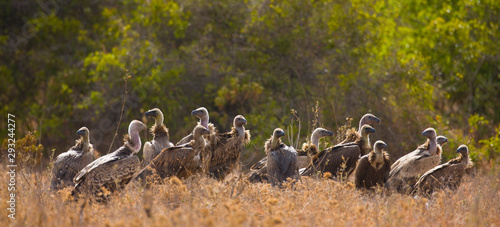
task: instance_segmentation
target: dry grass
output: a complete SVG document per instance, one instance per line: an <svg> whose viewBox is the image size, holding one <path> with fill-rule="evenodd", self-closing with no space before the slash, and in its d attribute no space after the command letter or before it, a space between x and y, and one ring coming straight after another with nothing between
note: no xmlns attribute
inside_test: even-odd
<svg viewBox="0 0 500 227"><path fill-rule="evenodd" d="M18 188L16 221L12 221L7 217L5 200L0 204L2 226L185 226L271 226L275 225L292 226L330 226L334 225L375 226L500 226L500 172L479 174L474 178L468 178L456 192L444 191L437 194L430 200L394 194L390 196L380 192L368 192L356 190L351 183L339 183L331 180L304 178L294 188L276 189L267 184L253 184L234 178L221 182L198 176L182 181L176 178L168 180L162 185L155 185L148 191L134 184L130 184L123 192L116 194L108 204L86 204L82 202L76 203L68 200L70 188L53 194L49 189L49 175L45 173L25 174L26 179L20 174L17 178ZM1 187L2 199L7 197L6 187ZM7 176L3 173L1 182L6 182Z"/></svg>

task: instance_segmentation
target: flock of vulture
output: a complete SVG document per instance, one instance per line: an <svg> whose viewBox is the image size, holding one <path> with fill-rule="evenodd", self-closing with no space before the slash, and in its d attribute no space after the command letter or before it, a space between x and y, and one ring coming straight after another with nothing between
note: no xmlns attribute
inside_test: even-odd
<svg viewBox="0 0 500 227"><path fill-rule="evenodd" d="M187 178L195 174L203 174L221 181L234 170L239 168L241 150L250 140L250 132L244 128L248 121L240 114L234 118L232 131L220 134L209 120L207 108L201 107L190 112L200 120L192 132L176 144L170 143L168 130L163 123L163 113L157 108L147 111L144 116L154 117L155 122L151 129L153 140L144 144L142 164L137 154L142 146L139 132L148 128L145 124L137 120L132 121L124 138L124 144L115 151L94 160L94 149L89 140L89 130L84 126L76 132L80 137L74 146L57 157L52 171L51 190L57 190L67 187L72 187L72 194L76 200L82 196L88 196L99 201L106 201L112 193L123 189L132 180L146 186L155 183L163 183L163 179L175 176L182 179ZM275 129L272 135L265 143L264 148L267 156L252 166L246 178L250 182L269 182L272 186L282 187L283 182L289 180L293 183L300 180L301 176L314 176L335 179L347 179L353 172L355 188L370 190L378 186L388 190L410 195L420 194L428 196L438 189L456 189L460 184L463 177L472 167L467 146L463 144L457 148L458 157L440 165L442 145L447 142L447 137L439 136L432 127L423 131L422 135L427 138L426 142L399 159L391 165L386 143L380 140L371 145L370 134L375 133L374 126L380 124L380 119L372 114L365 114L360 120L358 130L352 129L347 131L345 140L338 144L320 151L319 140L324 137L332 137L334 132L319 127L313 131L309 142L305 143L301 149L296 149L283 143L281 139L286 133L280 128Z"/></svg>

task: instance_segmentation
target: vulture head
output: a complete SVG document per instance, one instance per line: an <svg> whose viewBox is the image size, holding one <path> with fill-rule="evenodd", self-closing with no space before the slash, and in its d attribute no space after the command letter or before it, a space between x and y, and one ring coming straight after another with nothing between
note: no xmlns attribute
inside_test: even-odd
<svg viewBox="0 0 500 227"><path fill-rule="evenodd" d="M85 138L86 136L88 139L89 135L89 131L88 128L84 127L80 128L76 133L78 135Z"/></svg>
<svg viewBox="0 0 500 227"><path fill-rule="evenodd" d="M273 137L276 139L278 139L285 135L284 129L283 131L281 128L276 128L273 133Z"/></svg>
<svg viewBox="0 0 500 227"><path fill-rule="evenodd" d="M273 134L271 138L271 150L277 149L281 143L281 139L279 139L285 135L284 129L283 131L281 128L276 128L273 132Z"/></svg>
<svg viewBox="0 0 500 227"><path fill-rule="evenodd" d="M373 126L379 124L381 120L377 117L374 115L370 113L366 113L361 119L359 124L359 128L360 128L364 125L367 124L371 126Z"/></svg>
<svg viewBox="0 0 500 227"><path fill-rule="evenodd" d="M384 142L380 140L379 140L375 142L374 147L374 151L378 153L381 153L383 150L388 148L388 145Z"/></svg>
<svg viewBox="0 0 500 227"><path fill-rule="evenodd" d="M368 135L376 132L376 131L373 127L368 124L364 124L361 128L361 133L362 137L364 137L368 136Z"/></svg>
<svg viewBox="0 0 500 227"><path fill-rule="evenodd" d="M323 137L332 136L335 134L331 131L327 130L323 128L318 128L314 130L311 136L312 145L313 143L317 148L319 144L319 139Z"/></svg>
<svg viewBox="0 0 500 227"><path fill-rule="evenodd" d="M206 128L208 128L209 116L208 110L204 107L199 107L191 112L191 115L194 116L198 117L200 120L200 124L201 124Z"/></svg>
<svg viewBox="0 0 500 227"><path fill-rule="evenodd" d="M246 125L247 121L244 116L240 115L237 115L234 119L233 124L235 128L239 128L243 126L244 125Z"/></svg>
<svg viewBox="0 0 500 227"><path fill-rule="evenodd" d="M318 138L326 137L328 136L332 136L335 134L331 131L327 130L323 128L318 128L314 130L312 134L312 137L317 136L318 136Z"/></svg>
<svg viewBox="0 0 500 227"><path fill-rule="evenodd" d="M199 138L206 134L209 134L210 132L209 130L201 125L198 125L194 128L193 133L194 138Z"/></svg>
<svg viewBox="0 0 500 227"><path fill-rule="evenodd" d="M465 145L460 145L457 150L456 152L461 154L463 157L467 157L469 152L469 150L467 146Z"/></svg>
<svg viewBox="0 0 500 227"><path fill-rule="evenodd" d="M155 124L162 123L163 123L164 118L163 114L161 110L157 108L155 108L150 110L145 113L145 116L149 116L154 118L155 120Z"/></svg>
<svg viewBox="0 0 500 227"><path fill-rule="evenodd" d="M140 150L141 146L141 142L139 134L140 131L148 129L147 128L147 126L143 123L142 122L137 120L134 120L129 124L128 133L135 152L134 154L138 152Z"/></svg>
<svg viewBox="0 0 500 227"><path fill-rule="evenodd" d="M436 140L438 144L438 145L442 146L443 145L447 142L448 142L448 139L444 136L441 135L437 137Z"/></svg>
<svg viewBox="0 0 500 227"><path fill-rule="evenodd" d="M430 139L435 139L437 134L435 130L436 129L430 128L428 128L422 132L422 135Z"/></svg>

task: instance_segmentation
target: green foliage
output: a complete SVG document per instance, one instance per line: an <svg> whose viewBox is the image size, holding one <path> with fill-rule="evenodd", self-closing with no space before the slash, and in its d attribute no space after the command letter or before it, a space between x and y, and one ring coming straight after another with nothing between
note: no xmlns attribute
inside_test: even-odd
<svg viewBox="0 0 500 227"><path fill-rule="evenodd" d="M15 164L22 168L28 167L32 168L41 164L44 148L42 144L39 144L39 139L35 136L36 132L30 133L29 131L27 135L22 138L15 141L15 148L16 162ZM5 138L1 146L3 150L7 151L9 142Z"/></svg>
<svg viewBox="0 0 500 227"><path fill-rule="evenodd" d="M500 160L498 158L500 154L500 126L498 126L495 130L495 135L487 139L479 140L479 144L483 145L482 149L478 152L482 154L482 158L483 158L489 161L496 161L496 162L498 166Z"/></svg>
<svg viewBox="0 0 500 227"><path fill-rule="evenodd" d="M252 143L249 149L259 151L275 127L288 128L303 141L315 127L321 126L342 133L347 129L344 123L346 118L353 118L353 126L365 112L371 112L383 119L373 139L381 139L388 143L395 158L406 153L425 141L419 135L423 129L431 126L450 138L450 147L466 143L487 159L496 159L500 113L495 106L500 102L499 51L498 45L500 4L495 1L446 1L424 0L390 1L284 0L277 1L233 0L209 1L189 0L185 1L165 0L135 1L73 2L60 5L56 12L46 12L35 2L29 2L18 11L15 1L6 1L1 22L4 33L0 34L0 76L1 115L12 113L19 117L18 136L34 130L41 131L43 146L63 151L73 144L74 131L84 125L90 128L92 140L99 151L104 152L120 143L110 144L116 125L120 126L119 134L125 133L128 123L134 119L148 120L142 114L153 107L161 108L174 143L190 132L196 120L188 114L201 105L209 108L211 121L222 131L229 131L234 115L244 114L252 134ZM12 34L24 37L27 23L35 34L12 49ZM127 97L122 122L118 122L125 93ZM292 123L298 116L301 120L301 127ZM123 78L130 74L126 89ZM38 12L45 13L44 17L34 17ZM297 117L291 114L289 109L295 109ZM295 135L293 143L301 145ZM445 151L447 158L455 155ZM5 128L5 122L0 122L0 128Z"/></svg>

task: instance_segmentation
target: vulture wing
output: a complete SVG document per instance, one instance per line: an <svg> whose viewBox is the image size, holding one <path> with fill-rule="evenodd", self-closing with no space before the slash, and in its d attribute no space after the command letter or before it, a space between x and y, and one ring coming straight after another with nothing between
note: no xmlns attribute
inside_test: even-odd
<svg viewBox="0 0 500 227"><path fill-rule="evenodd" d="M368 155L365 155L359 160L355 170L355 184L356 188L362 188L363 186L363 182L366 176L367 171L369 166L371 165L368 158Z"/></svg>
<svg viewBox="0 0 500 227"><path fill-rule="evenodd" d="M360 147L354 143L350 143L342 145L337 145L328 149L324 150L317 155L313 159L313 163L304 171L303 175L309 174L313 174L314 172L319 171L322 173L327 172L331 172L332 176L336 176L340 172L349 174L356 167L356 163L359 158L361 151ZM345 166L341 165L345 162Z"/></svg>
<svg viewBox="0 0 500 227"><path fill-rule="evenodd" d="M265 167L267 164L267 156L266 156L259 161L253 165L252 166L250 169L251 170L258 170Z"/></svg>
<svg viewBox="0 0 500 227"><path fill-rule="evenodd" d="M81 171L80 173L85 173L77 176L74 181L77 183L72 193L74 195L82 192L82 188L90 192L100 200L106 200L106 193L104 193L103 188L110 192L114 192L118 189L123 189L130 181L139 168L140 164L140 160L137 156L133 155L132 156L117 158L119 157L111 158L106 158L106 162L100 162L97 166L96 164L92 165L92 168L85 169L85 172Z"/></svg>
<svg viewBox="0 0 500 227"><path fill-rule="evenodd" d="M195 170L200 166L199 158L197 159L194 157L198 155L192 147L188 146L184 146L182 147L172 147L165 150L152 162L152 166L156 169L160 177L164 178L172 176L177 176L182 178L192 175Z"/></svg>
<svg viewBox="0 0 500 227"><path fill-rule="evenodd" d="M76 163L81 156L81 154L79 154L73 150L60 154L57 158L54 164L52 171L51 189L54 190L60 189L68 185L73 185L73 177L80 171L81 167L77 168L79 165Z"/></svg>
<svg viewBox="0 0 500 227"><path fill-rule="evenodd" d="M290 150L288 146L282 146L279 150L271 152L271 153L275 160L277 160L277 165L282 173L284 173L287 171L290 164L295 157L295 161L296 159L296 154L294 157L292 154L293 151Z"/></svg>
<svg viewBox="0 0 500 227"><path fill-rule="evenodd" d="M176 146L178 146L188 143L192 140L194 139L194 137L192 133L190 133L190 134L186 136L176 143Z"/></svg>

